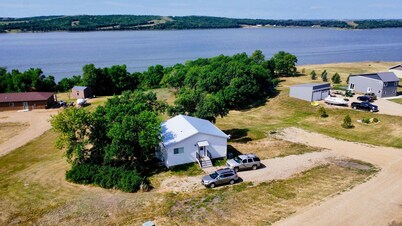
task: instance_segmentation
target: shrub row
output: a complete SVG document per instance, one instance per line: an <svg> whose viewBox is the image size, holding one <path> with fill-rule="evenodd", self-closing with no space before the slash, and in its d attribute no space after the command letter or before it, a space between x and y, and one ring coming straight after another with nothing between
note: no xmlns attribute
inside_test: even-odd
<svg viewBox="0 0 402 226"><path fill-rule="evenodd" d="M74 164L70 170L66 172L66 179L69 181L81 184L93 184L101 187L111 189L109 188L119 189L126 192L133 192L138 191L143 180L140 176L137 171L133 170L128 170L122 167L101 166L90 164Z"/></svg>

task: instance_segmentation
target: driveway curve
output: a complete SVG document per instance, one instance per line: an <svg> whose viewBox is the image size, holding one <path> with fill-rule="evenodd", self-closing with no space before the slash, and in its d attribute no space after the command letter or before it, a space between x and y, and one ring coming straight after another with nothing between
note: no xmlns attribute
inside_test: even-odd
<svg viewBox="0 0 402 226"><path fill-rule="evenodd" d="M342 156L369 162L378 166L382 169L376 176L367 182L359 185L351 190L329 199L317 205L313 205L302 209L285 219L276 223L278 225L386 225L392 222L402 222L402 149L373 146L358 143L343 141L328 137L320 134L307 132L301 129L293 128L286 128L280 137L286 140L329 149Z"/></svg>

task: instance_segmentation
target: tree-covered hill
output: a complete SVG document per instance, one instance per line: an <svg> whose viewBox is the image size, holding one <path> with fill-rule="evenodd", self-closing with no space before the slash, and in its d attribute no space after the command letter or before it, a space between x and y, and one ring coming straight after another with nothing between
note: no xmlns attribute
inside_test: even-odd
<svg viewBox="0 0 402 226"><path fill-rule="evenodd" d="M402 27L402 20L358 20L354 21L328 20L280 20L258 19L244 19L201 16L174 16L174 17L130 15L80 15L78 16L47 16L20 18L0 18L0 32L39 32L62 31L86 31L109 30L150 30L155 29L159 30L182 29L201 29L224 28L240 28L246 26L299 27L321 27L361 29L396 27Z"/></svg>

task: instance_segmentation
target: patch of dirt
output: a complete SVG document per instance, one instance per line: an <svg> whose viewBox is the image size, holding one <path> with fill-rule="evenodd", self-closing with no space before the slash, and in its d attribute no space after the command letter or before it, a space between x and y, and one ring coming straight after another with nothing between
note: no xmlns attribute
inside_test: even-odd
<svg viewBox="0 0 402 226"><path fill-rule="evenodd" d="M0 112L0 123L15 123L23 125L27 125L17 132L11 135L7 135L6 139L2 143L0 140L0 156L4 155L13 150L24 145L33 139L38 137L51 128L49 120L51 115L57 114L58 109L52 109L48 110L37 110L26 112L8 111Z"/></svg>
<svg viewBox="0 0 402 226"><path fill-rule="evenodd" d="M2 120L0 119L0 144L1 144L13 137L18 135L22 130L27 129L25 128L29 126L29 123L25 123L9 122L1 122Z"/></svg>

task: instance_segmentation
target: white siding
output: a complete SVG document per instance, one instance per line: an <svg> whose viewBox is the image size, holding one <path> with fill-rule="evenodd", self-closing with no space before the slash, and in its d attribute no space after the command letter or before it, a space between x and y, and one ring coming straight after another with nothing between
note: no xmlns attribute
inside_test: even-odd
<svg viewBox="0 0 402 226"><path fill-rule="evenodd" d="M179 142L173 145L172 145L165 149L164 162L167 168L172 166L194 162L196 162L196 153L198 150L196 143L200 141L208 141L210 145L206 148L211 154L213 158L222 158L226 157L227 153L227 139L225 138L209 135L199 133ZM173 153L174 148L179 148L184 146L184 153L176 154Z"/></svg>
<svg viewBox="0 0 402 226"><path fill-rule="evenodd" d="M402 78L402 70L391 70L393 69L389 70L389 72L393 72L397 77Z"/></svg>

